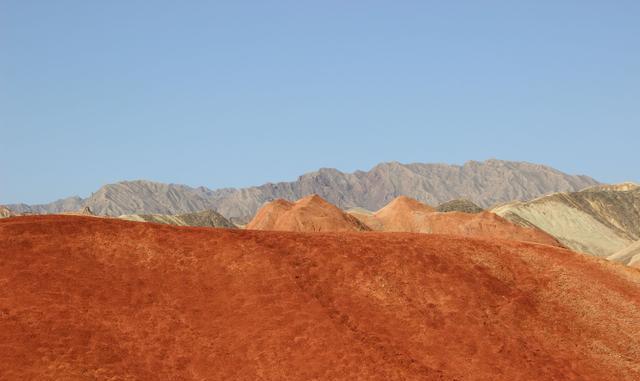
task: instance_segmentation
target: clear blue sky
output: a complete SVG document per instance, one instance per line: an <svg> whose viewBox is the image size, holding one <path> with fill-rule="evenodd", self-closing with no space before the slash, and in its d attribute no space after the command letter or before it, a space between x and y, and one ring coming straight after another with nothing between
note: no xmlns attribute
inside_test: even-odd
<svg viewBox="0 0 640 381"><path fill-rule="evenodd" d="M137 178L212 187L257 185L269 181L294 180L297 175L322 167L335 167L342 170L368 169L380 161L457 163L492 158L538 162L572 173L587 174L606 182L640 179L640 1L156 1L55 1L1 0L0 5L0 203L45 202L71 195L86 196L106 183Z"/></svg>

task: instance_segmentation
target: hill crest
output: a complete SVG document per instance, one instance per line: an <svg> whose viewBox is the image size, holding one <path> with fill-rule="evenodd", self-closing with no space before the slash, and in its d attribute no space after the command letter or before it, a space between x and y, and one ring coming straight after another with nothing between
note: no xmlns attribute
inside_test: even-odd
<svg viewBox="0 0 640 381"><path fill-rule="evenodd" d="M309 195L293 203L283 200L278 200L265 204L251 221L247 224L246 229L257 230L288 231L317 232L328 231L340 232L345 231L367 231L371 229L354 217L348 214L316 195Z"/></svg>

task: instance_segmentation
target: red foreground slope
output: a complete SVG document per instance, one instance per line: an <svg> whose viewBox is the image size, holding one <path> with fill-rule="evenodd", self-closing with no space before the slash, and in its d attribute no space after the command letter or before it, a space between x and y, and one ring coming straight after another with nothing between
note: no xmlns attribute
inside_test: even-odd
<svg viewBox="0 0 640 381"><path fill-rule="evenodd" d="M348 380L640 380L640 271L549 246L505 241L494 242L447 236L400 233L289 233L178 227L76 216L33 216L0 220L0 379L5 380Z"/></svg>

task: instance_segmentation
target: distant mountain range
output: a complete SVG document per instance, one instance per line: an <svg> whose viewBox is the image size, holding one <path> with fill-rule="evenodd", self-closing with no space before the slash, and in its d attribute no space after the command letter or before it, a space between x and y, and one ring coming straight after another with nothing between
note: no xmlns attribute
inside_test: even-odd
<svg viewBox="0 0 640 381"><path fill-rule="evenodd" d="M181 214L210 209L214 209L234 222L247 223L260 207L266 202L281 198L294 201L310 194L316 194L343 209L361 207L371 210L378 210L397 196L405 195L431 205L437 205L454 199L467 199L485 208L495 204L517 200L527 200L554 192L571 192L599 184L596 180L587 176L567 174L544 165L491 159L483 162L469 161L463 165L431 164L418 163L402 164L397 162L381 163L370 170L345 173L328 167L300 176L296 181L272 183L246 188L228 188L213 190L203 187L194 188L184 185L159 183L141 180L121 182L104 186L87 198L71 197L47 204L33 205L20 204L7 206L17 213L57 213L78 210L88 206L95 214L114 216L128 214Z"/></svg>

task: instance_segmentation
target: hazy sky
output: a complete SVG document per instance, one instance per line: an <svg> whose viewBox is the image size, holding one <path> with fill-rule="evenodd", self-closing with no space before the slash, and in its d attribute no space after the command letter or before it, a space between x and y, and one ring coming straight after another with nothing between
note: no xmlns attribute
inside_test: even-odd
<svg viewBox="0 0 640 381"><path fill-rule="evenodd" d="M324 166L343 170L368 169L380 161L457 163L494 158L544 163L570 173L588 174L605 183L640 179L640 1L211 1L56 1L0 0L0 203L45 202L74 194L86 196L104 184L130 178L216 187L256 185L268 181L294 180L298 175Z"/></svg>

